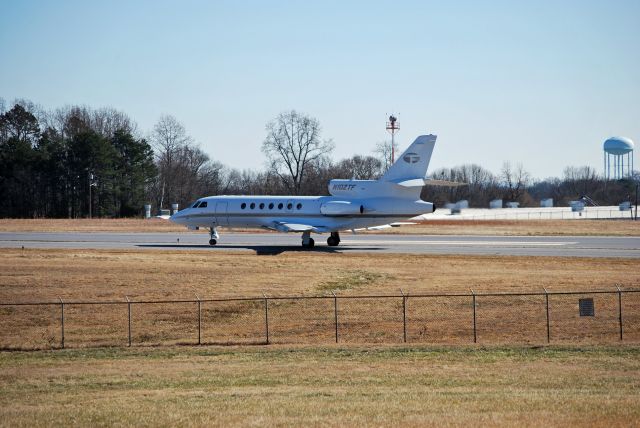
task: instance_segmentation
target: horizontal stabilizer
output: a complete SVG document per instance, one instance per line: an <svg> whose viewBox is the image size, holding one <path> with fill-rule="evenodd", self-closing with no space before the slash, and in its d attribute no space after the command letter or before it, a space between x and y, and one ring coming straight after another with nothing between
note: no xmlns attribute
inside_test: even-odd
<svg viewBox="0 0 640 428"><path fill-rule="evenodd" d="M413 179L409 179L396 182L396 184L402 187L423 187L425 184L427 180L426 180L422 178L417 178Z"/></svg>
<svg viewBox="0 0 640 428"><path fill-rule="evenodd" d="M454 187L458 187L468 185L468 183L460 182L455 182L443 180L428 179L426 180L425 181L425 185L430 186Z"/></svg>
<svg viewBox="0 0 640 428"><path fill-rule="evenodd" d="M413 178L395 182L398 186L405 187L415 187L432 186L453 187L457 187L467 185L467 183L454 182L450 181L418 178Z"/></svg>

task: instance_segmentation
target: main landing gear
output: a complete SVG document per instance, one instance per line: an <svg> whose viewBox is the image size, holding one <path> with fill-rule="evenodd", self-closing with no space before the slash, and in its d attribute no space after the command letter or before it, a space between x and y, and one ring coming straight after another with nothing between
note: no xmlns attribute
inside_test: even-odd
<svg viewBox="0 0 640 428"><path fill-rule="evenodd" d="M311 231L307 231L302 233L302 248L310 249L314 247L315 243L313 239L310 235L311 235ZM338 246L340 242L340 237L338 232L332 232L330 236L327 240L327 244L330 246Z"/></svg>
<svg viewBox="0 0 640 428"><path fill-rule="evenodd" d="M215 227L210 227L210 238L209 243L211 246L215 246L217 243L218 238L219 240L219 235Z"/></svg>
<svg viewBox="0 0 640 428"><path fill-rule="evenodd" d="M305 248L309 249L313 248L315 243L313 239L313 238L310 237L311 232L309 231L304 231L302 235L302 247Z"/></svg>
<svg viewBox="0 0 640 428"><path fill-rule="evenodd" d="M340 237L338 232L331 232L331 234L330 236L327 240L327 244L330 246L338 246L340 242Z"/></svg>

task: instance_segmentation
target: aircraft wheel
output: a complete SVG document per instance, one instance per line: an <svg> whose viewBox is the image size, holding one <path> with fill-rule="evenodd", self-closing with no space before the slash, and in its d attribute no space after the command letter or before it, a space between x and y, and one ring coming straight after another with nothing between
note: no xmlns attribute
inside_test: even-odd
<svg viewBox="0 0 640 428"><path fill-rule="evenodd" d="M306 244L303 242L302 244L303 248L310 249L314 247L315 243L313 239L314 238L309 238L308 243Z"/></svg>
<svg viewBox="0 0 640 428"><path fill-rule="evenodd" d="M336 237L332 236L330 236L327 240L327 244L330 246L335 246L339 245L339 241Z"/></svg>
<svg viewBox="0 0 640 428"><path fill-rule="evenodd" d="M217 240L215 239L210 239L209 241L209 245L214 246L217 244Z"/></svg>

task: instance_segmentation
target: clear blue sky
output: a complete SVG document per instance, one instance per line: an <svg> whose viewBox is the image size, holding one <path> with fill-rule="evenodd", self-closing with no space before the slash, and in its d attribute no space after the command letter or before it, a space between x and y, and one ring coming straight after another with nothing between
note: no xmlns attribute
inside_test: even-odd
<svg viewBox="0 0 640 428"><path fill-rule="evenodd" d="M640 1L615 1L395 2L135 1L24 1L0 0L0 96L8 101L21 96L49 108L72 104L115 107L128 113L146 133L163 113L175 115L211 157L235 168L263 168L264 157L260 150L265 124L283 110L296 109L320 119L324 136L336 142L335 158L370 153L376 143L388 137L384 128L387 113L399 113L401 146L405 147L420 133L436 133L439 137L430 169L474 162L498 172L503 161L522 162L535 177L560 176L565 165L591 165L602 171L602 142L610 135L625 135L640 143Z"/></svg>

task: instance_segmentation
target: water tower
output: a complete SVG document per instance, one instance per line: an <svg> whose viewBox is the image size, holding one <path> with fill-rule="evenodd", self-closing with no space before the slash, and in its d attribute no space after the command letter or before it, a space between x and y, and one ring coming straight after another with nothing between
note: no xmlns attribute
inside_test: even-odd
<svg viewBox="0 0 640 428"><path fill-rule="evenodd" d="M606 179L621 179L632 176L633 172L633 156L634 144L631 139L624 137L611 137L605 141L603 146L604 152L604 171Z"/></svg>

